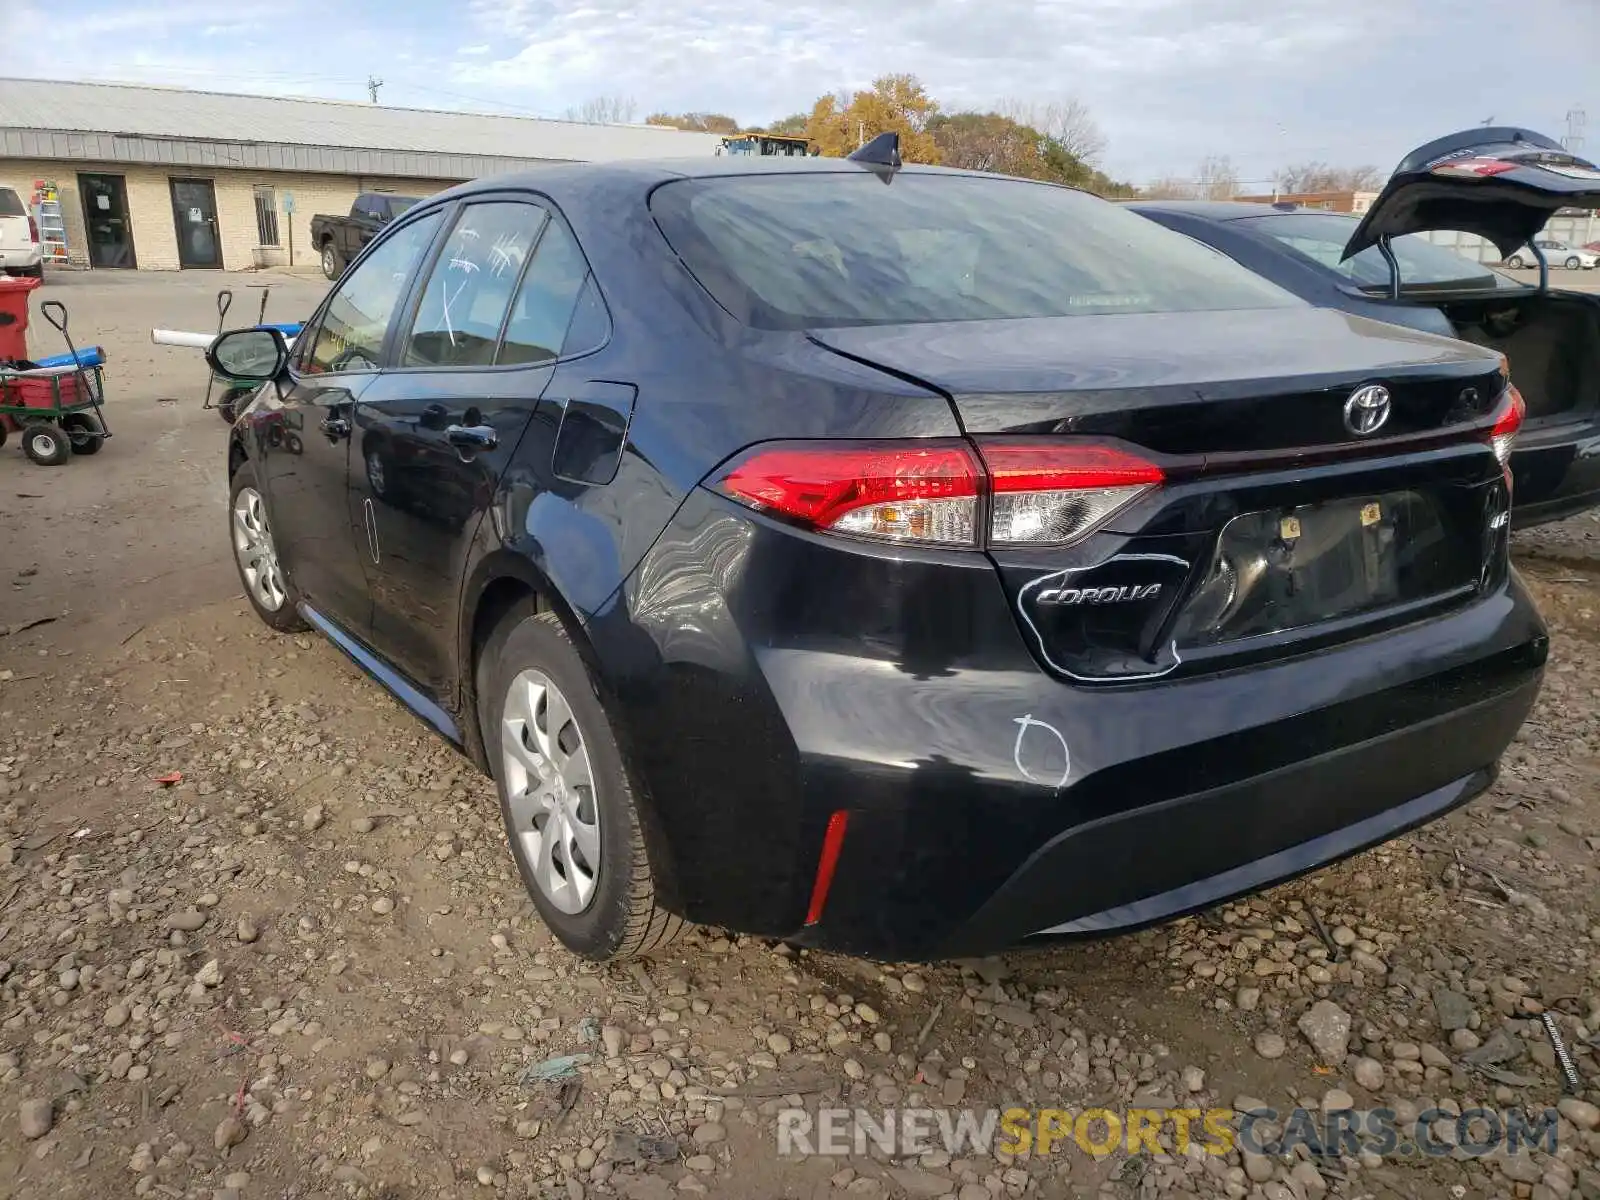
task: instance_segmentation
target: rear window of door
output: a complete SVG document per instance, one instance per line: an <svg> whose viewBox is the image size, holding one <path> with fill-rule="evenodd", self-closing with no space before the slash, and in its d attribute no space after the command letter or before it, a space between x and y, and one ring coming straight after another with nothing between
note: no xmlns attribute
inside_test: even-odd
<svg viewBox="0 0 1600 1200"><path fill-rule="evenodd" d="M299 368L303 374L377 370L386 333L412 274L432 240L441 216L435 211L397 229L377 243L341 281L327 303L300 361Z"/></svg>
<svg viewBox="0 0 1600 1200"><path fill-rule="evenodd" d="M584 257L572 233L561 220L553 218L546 229L513 304L499 360L507 364L534 364L594 349L608 334L606 319ZM580 312L585 320L575 321L575 312Z"/></svg>
<svg viewBox="0 0 1600 1200"><path fill-rule="evenodd" d="M797 175L736 176L670 182L655 191L650 207L667 239L706 289L736 317L761 328L788 328L1131 313L1295 307L1302 301L1216 252L1108 202L1072 189L1005 179L905 172L888 182L867 171Z"/></svg>
<svg viewBox="0 0 1600 1200"><path fill-rule="evenodd" d="M507 316L529 258L550 218L546 210L529 202L474 203L463 208L435 261L398 362L401 367L481 367L494 365Z"/></svg>

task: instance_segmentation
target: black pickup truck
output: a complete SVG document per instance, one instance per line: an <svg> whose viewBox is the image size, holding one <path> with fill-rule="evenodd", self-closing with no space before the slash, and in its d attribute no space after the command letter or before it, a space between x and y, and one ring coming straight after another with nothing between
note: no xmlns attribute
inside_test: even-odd
<svg viewBox="0 0 1600 1200"><path fill-rule="evenodd" d="M329 280L337 279L346 266L383 227L418 202L419 198L374 192L357 195L348 215L314 215L311 224L312 245L320 255L323 271Z"/></svg>

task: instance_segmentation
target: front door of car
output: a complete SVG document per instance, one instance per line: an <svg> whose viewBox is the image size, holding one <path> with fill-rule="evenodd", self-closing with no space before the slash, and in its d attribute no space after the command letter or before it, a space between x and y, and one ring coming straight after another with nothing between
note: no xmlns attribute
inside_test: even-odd
<svg viewBox="0 0 1600 1200"><path fill-rule="evenodd" d="M371 604L350 514L348 463L357 400L374 381L388 326L440 222L436 211L400 227L340 283L298 339L287 380L263 396L258 468L262 473L277 552L287 576L306 603L353 634L364 637L370 625Z"/></svg>
<svg viewBox="0 0 1600 1200"><path fill-rule="evenodd" d="M479 524L492 502L500 479L539 406L587 274L587 266L564 221L530 199L491 198L462 207L426 278L414 288L414 318L395 338L391 366L362 394L356 408L356 454L352 462L352 496L362 509L374 647L436 698L449 701L455 682L457 617L466 558Z"/></svg>

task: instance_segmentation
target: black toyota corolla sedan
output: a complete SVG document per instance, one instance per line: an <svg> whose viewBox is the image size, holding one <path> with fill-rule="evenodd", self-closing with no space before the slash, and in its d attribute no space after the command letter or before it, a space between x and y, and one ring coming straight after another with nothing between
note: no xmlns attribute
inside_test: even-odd
<svg viewBox="0 0 1600 1200"><path fill-rule="evenodd" d="M1065 187L899 164L881 141L852 159L563 166L465 185L417 204L357 258L291 348L267 329L229 332L209 352L220 373L265 381L229 440L229 533L249 600L274 629L316 627L497 781L511 848L539 913L568 947L599 960L658 949L688 920L881 958L967 955L1158 922L1299 874L1432 819L1482 792L1536 696L1548 644L1541 620L1508 563L1509 450L1524 410L1497 352L1312 306L1213 251L1119 207Z"/></svg>
<svg viewBox="0 0 1600 1200"><path fill-rule="evenodd" d="M1536 287L1516 281L1422 236L1440 230L1475 234L1498 246L1501 255L1530 254L1526 247L1558 208L1600 206L1600 168L1565 151L1558 141L1524 130L1475 128L1428 144L1408 156L1364 217L1294 207L1226 202L1137 201L1128 206L1164 226L1197 238L1313 304L1475 342L1505 354L1529 412L1511 461L1515 482L1514 526L1529 526L1567 517L1600 504L1600 294L1549 288L1547 263Z"/></svg>

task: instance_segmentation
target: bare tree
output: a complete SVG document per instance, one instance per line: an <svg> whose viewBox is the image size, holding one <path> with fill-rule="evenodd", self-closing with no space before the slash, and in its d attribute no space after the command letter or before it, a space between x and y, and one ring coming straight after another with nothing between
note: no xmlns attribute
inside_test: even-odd
<svg viewBox="0 0 1600 1200"><path fill-rule="evenodd" d="M1377 168L1370 165L1344 168L1331 167L1320 161L1285 166L1278 174L1278 185L1280 190L1287 193L1304 193L1378 190L1383 179Z"/></svg>
<svg viewBox="0 0 1600 1200"><path fill-rule="evenodd" d="M1240 190L1238 173L1228 156L1211 155L1203 159L1197 171L1195 182L1195 190L1199 198L1209 200L1228 200L1238 195Z"/></svg>
<svg viewBox="0 0 1600 1200"><path fill-rule="evenodd" d="M566 120L577 122L597 124L628 124L634 121L637 111L637 104L631 97L611 96L598 96L590 99L579 105L567 108L564 114Z"/></svg>
<svg viewBox="0 0 1600 1200"><path fill-rule="evenodd" d="M1064 150L1085 164L1097 164L1107 147L1107 138L1086 104L1074 97L1061 100L1037 103L1013 99L1002 101L997 110L1002 115L1019 124L1030 127L1056 140Z"/></svg>
<svg viewBox="0 0 1600 1200"><path fill-rule="evenodd" d="M1165 176L1156 179L1139 189L1139 195L1144 198L1153 199L1188 200L1197 198L1197 189L1192 181L1173 176Z"/></svg>

